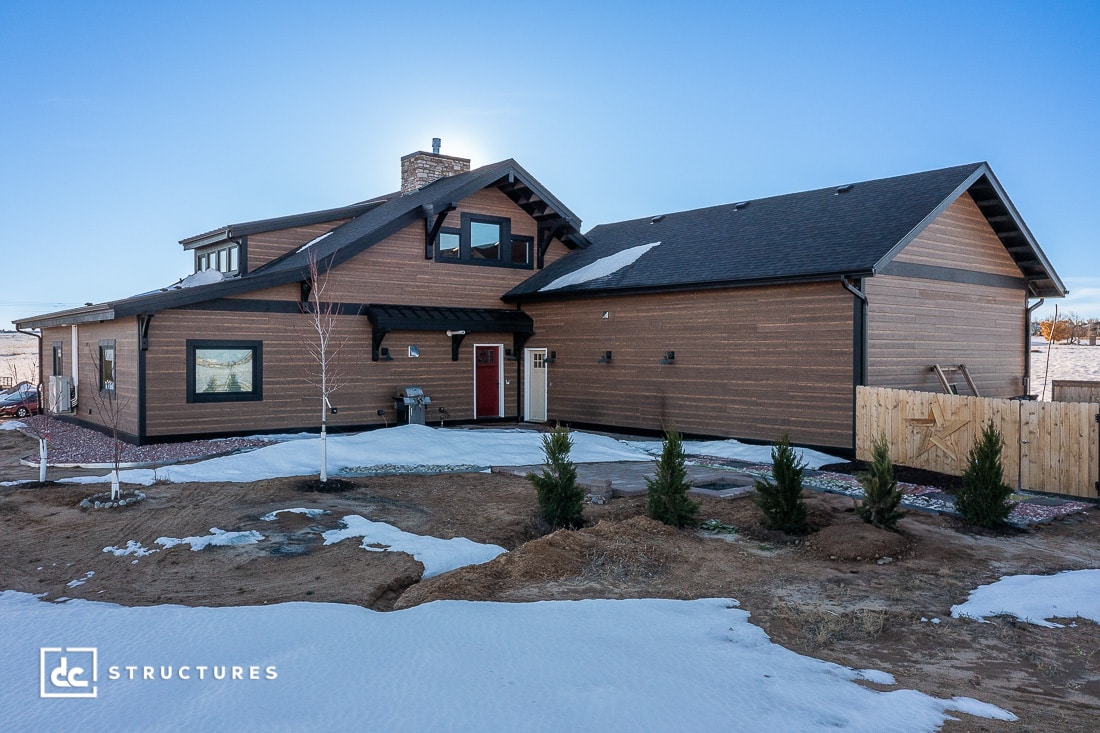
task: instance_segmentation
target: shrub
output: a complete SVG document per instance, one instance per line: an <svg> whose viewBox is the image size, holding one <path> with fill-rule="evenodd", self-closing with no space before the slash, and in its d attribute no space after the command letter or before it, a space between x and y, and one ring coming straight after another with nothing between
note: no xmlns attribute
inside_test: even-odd
<svg viewBox="0 0 1100 733"><path fill-rule="evenodd" d="M583 525L583 492L576 482L577 473L575 465L569 458L572 442L567 428L559 425L542 436L542 446L547 465L540 474L528 473L527 478L537 490L537 499L542 517L553 528L576 529Z"/></svg>
<svg viewBox="0 0 1100 733"><path fill-rule="evenodd" d="M773 472L774 481L758 479L754 482L757 494L754 500L758 507L764 512L769 528L783 531L792 534L805 534L808 530L806 506L802 498L802 480L805 464L795 453L790 443L788 434L784 434L779 442L772 448Z"/></svg>
<svg viewBox="0 0 1100 733"><path fill-rule="evenodd" d="M898 510L904 493L898 489L889 452L889 445L883 433L873 444L873 453L870 471L858 474L858 478L863 488L864 494L863 500L856 509L864 521L881 528L894 529L897 522L906 513Z"/></svg>
<svg viewBox="0 0 1100 733"><path fill-rule="evenodd" d="M675 527L694 526L699 505L688 498L686 493L692 484L686 479L685 458L681 435L674 429L668 429L665 434L662 452L657 464L654 479L646 478L649 517Z"/></svg>
<svg viewBox="0 0 1100 733"><path fill-rule="evenodd" d="M963 476L963 486L958 492L955 503L956 509L967 523L984 527L992 527L1003 523L1012 508L1008 502L1012 490L1004 481L1001 455L1003 443L1002 435L989 420L984 426L981 434L968 453L968 464Z"/></svg>

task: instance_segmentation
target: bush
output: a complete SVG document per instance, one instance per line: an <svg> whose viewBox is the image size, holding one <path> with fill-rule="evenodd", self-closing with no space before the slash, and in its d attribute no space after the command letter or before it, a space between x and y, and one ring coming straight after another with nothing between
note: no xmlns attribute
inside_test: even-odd
<svg viewBox="0 0 1100 733"><path fill-rule="evenodd" d="M542 474L528 473L526 478L536 487L538 503L542 517L553 529L562 528L575 529L583 526L583 491L576 483L577 474L575 465L569 458L572 442L567 428L559 425L542 436L542 445L547 465Z"/></svg>
<svg viewBox="0 0 1100 733"><path fill-rule="evenodd" d="M673 429L668 429L665 434L661 456L657 463L654 479L646 478L649 517L675 527L694 526L699 505L688 498L686 493L692 484L686 479L685 458L681 435Z"/></svg>
<svg viewBox="0 0 1100 733"><path fill-rule="evenodd" d="M857 476L864 490L864 499L856 509L864 521L885 529L894 529L897 522L906 513L898 510L904 493L898 489L889 452L889 445L884 434L874 441L872 462L868 472L861 473Z"/></svg>
<svg viewBox="0 0 1100 733"><path fill-rule="evenodd" d="M793 534L805 534L808 530L806 506L802 498L802 480L805 463L798 458L790 444L788 435L784 434L778 444L772 448L773 472L774 481L757 479L755 483L757 494L754 500L758 507L764 512L769 528Z"/></svg>
<svg viewBox="0 0 1100 733"><path fill-rule="evenodd" d="M963 476L963 486L958 492L955 503L956 509L967 523L984 527L992 527L1003 523L1012 509L1008 501L1012 491L1004 482L1001 455L1004 438L990 420L985 425L980 436L972 447L968 455L968 464Z"/></svg>

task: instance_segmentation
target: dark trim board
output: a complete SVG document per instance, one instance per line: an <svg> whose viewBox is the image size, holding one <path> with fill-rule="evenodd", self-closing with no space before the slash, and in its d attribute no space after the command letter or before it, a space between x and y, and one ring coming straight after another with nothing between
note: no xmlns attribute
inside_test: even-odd
<svg viewBox="0 0 1100 733"><path fill-rule="evenodd" d="M1010 276L965 270L961 269L894 261L890 263L880 270L878 274L917 279L931 280L964 284L1022 290L1027 289L1027 279Z"/></svg>
<svg viewBox="0 0 1100 733"><path fill-rule="evenodd" d="M557 290L520 294L506 294L500 299L507 303L515 303L522 307L522 304L565 300L633 295L663 294L741 288L761 287L779 285L834 282L843 277L858 279L875 275L872 271L840 271L832 273L751 280L731 280L696 283L686 283L682 285L656 286L629 288L615 288L580 290L565 288Z"/></svg>

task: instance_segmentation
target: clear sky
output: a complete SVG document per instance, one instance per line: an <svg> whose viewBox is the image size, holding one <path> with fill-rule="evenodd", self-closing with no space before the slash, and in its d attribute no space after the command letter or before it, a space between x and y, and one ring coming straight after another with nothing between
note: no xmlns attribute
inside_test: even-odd
<svg viewBox="0 0 1100 733"><path fill-rule="evenodd" d="M513 157L583 219L585 230L600 223L987 160L1072 294L1059 307L1100 318L1100 257L1094 220L1100 209L1100 2L942 3L579 2L527 3L219 2L69 2L8 0L0 5L0 210L5 279L0 295L0 328L12 319L133 294L173 283L193 267L177 240L227 224L339 206L397 189L400 157L443 138L443 153L472 158L474 166Z"/></svg>

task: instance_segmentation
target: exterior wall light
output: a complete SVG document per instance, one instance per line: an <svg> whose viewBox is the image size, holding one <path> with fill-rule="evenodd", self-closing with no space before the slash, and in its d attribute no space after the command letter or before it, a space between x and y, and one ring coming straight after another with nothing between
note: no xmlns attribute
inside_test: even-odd
<svg viewBox="0 0 1100 733"><path fill-rule="evenodd" d="M664 357L660 362L660 364L666 365L674 363L675 359L675 351L666 351Z"/></svg>
<svg viewBox="0 0 1100 733"><path fill-rule="evenodd" d="M612 351L609 350L604 352L603 356L599 359L598 363L602 364L606 364L611 362L612 358Z"/></svg>

